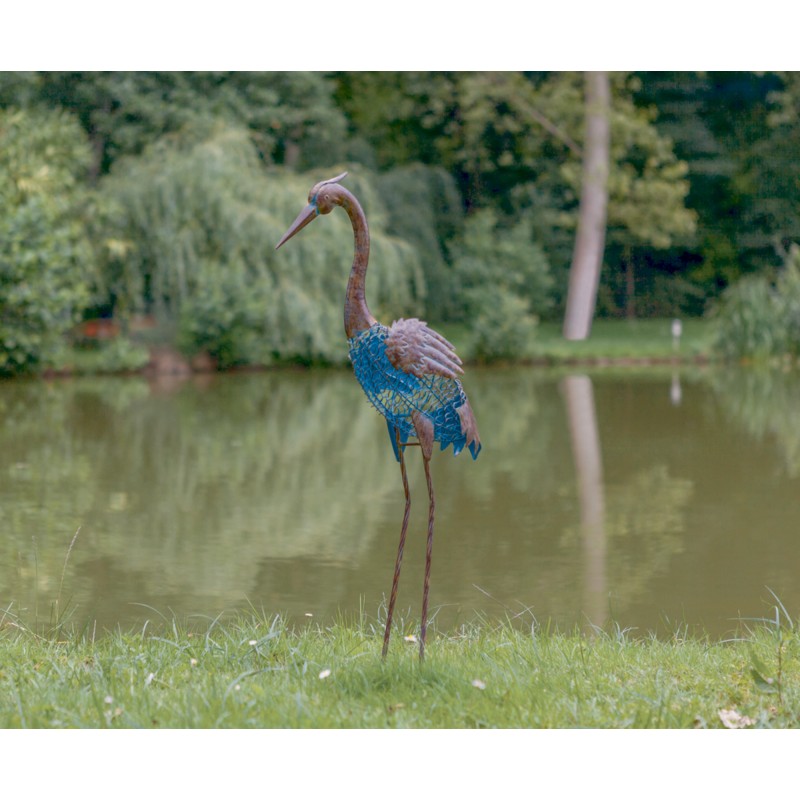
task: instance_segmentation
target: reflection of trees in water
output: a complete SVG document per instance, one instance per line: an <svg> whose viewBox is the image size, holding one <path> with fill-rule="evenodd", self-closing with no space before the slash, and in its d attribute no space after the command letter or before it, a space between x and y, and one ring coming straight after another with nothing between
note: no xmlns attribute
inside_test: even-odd
<svg viewBox="0 0 800 800"><path fill-rule="evenodd" d="M562 480L558 469L552 469L554 439L558 438L563 413L556 403L552 385L549 392L543 391L541 374L531 369L497 369L473 370L469 376L468 387L483 440L487 442L476 465L461 465L462 480L470 495L479 498L492 499L499 483L512 490L526 494L547 495ZM484 460L491 461L491 469L485 469L478 467ZM529 480L532 473L538 474L536 483ZM437 508L440 501L437 492Z"/></svg>
<svg viewBox="0 0 800 800"><path fill-rule="evenodd" d="M98 394L107 382L88 380L79 385L73 382L11 381L0 384L0 559L0 591L21 582L31 599L57 589L68 546L76 530L84 524L88 515L97 504L97 454L106 449L106 438L90 437L81 443L74 432L90 419L98 429L148 392L145 383L124 380L105 402L97 403ZM19 600L23 595L15 590L13 597Z"/></svg>
<svg viewBox="0 0 800 800"><path fill-rule="evenodd" d="M623 606L646 595L654 577L666 571L673 556L683 551L683 535L685 527L685 512L693 493L693 481L671 476L666 465L655 463L633 475L625 484L605 485L605 498L606 580L615 602ZM579 527L570 526L565 531L561 541L564 547L575 547L580 533Z"/></svg>
<svg viewBox="0 0 800 800"><path fill-rule="evenodd" d="M572 476L568 442L563 438L564 422L557 386L540 372L527 368L471 369L466 384L484 445L477 462L461 455L453 459L450 449L433 461L437 511L437 527L432 584L432 602L481 607L485 598L474 584L513 604L518 598L525 602L537 581L540 562L538 556L547 545L550 528L547 520L555 518L569 491ZM425 531L418 515L416 527L412 517L406 559L422 558L417 541ZM421 469L412 457L410 471L413 492L417 488L417 507L425 485L420 480ZM412 600L417 600L413 574L421 569L421 562L404 567L404 579L411 583Z"/></svg>
<svg viewBox="0 0 800 800"><path fill-rule="evenodd" d="M98 571L113 565L142 582L130 599L141 600L151 585L170 587L176 593L248 592L260 558L289 559L299 555L340 563L358 559L373 536L384 496L396 489L396 465L372 413L347 374L292 374L225 377L203 392L188 384L171 394L150 393L143 381L101 380L3 387L0 469L7 477L0 492L1 553L7 568L1 584L14 588L31 573L16 562L32 562L34 535L40 593L58 586L67 546L78 525L82 530L70 563L77 570L90 569L92 582L104 582Z"/></svg>
<svg viewBox="0 0 800 800"><path fill-rule="evenodd" d="M653 577L666 570L672 557L683 549L684 513L694 488L690 480L670 477L667 466L656 463L639 470L624 484L608 484L603 477L601 448L597 427L597 418L591 379L584 375L571 375L563 380L563 392L568 416L580 508L580 526L567 526L561 538L562 547L577 548L579 539L583 564L582 577L582 609L588 620L599 627L606 623L609 610L609 593L617 604L623 606L644 594Z"/></svg>
<svg viewBox="0 0 800 800"><path fill-rule="evenodd" d="M794 478L800 476L800 375L795 371L729 368L711 373L710 383L728 418L740 429L759 441L772 440L782 454L788 476Z"/></svg>
<svg viewBox="0 0 800 800"><path fill-rule="evenodd" d="M378 534L395 547L402 495L399 474L382 421L363 399L349 372L284 372L221 376L206 387L184 382L168 392L152 390L144 380L105 379L4 384L0 393L0 471L9 477L0 486L1 557L0 593L18 600L38 594L40 602L56 594L69 542L78 526L82 530L71 556L68 576L78 576L75 598L83 606L101 603L114 592L135 603L155 594L184 608L180 598L212 597L226 608L251 592L269 598L276 586L293 584L303 575L329 575L352 564L362 585L390 580L391 563L367 564ZM551 397L539 404L540 380L529 370L475 370L469 386L483 435L492 441L477 462L445 452L434 461L441 539L448 537L479 572L488 560L501 570L505 551L497 546L494 529L514 526L514 504L533 505L563 483L568 461L554 471L547 468L560 409ZM424 495L416 449L410 451L415 511ZM436 577L443 589L448 577L440 572ZM38 571L39 585L32 587L33 573Z"/></svg>
<svg viewBox="0 0 800 800"><path fill-rule="evenodd" d="M569 375L562 380L562 391L567 411L580 507L583 566L583 606L586 614L595 625L601 626L606 622L607 606L607 574L606 561L605 502L601 451L591 379L585 375Z"/></svg>
<svg viewBox="0 0 800 800"><path fill-rule="evenodd" d="M108 619L128 602L151 602L163 609L232 608L248 597L272 610L316 611L357 608L361 596L378 601L389 586L402 513L402 488L384 425L346 371L285 372L219 376L205 384L183 383L169 392L151 389L145 381L108 379L0 384L0 604L12 599L31 605L37 590L41 607L57 593L68 544L79 525L82 531L70 558L64 592L90 613ZM577 524L580 508L563 391L554 375L532 369L471 369L466 383L485 444L479 460L437 453L433 466L437 492L437 531L432 603L487 607L475 583L511 607L534 604L537 616L575 620L584 615L587 545ZM595 380L600 442L614 460L605 464L603 541L591 563L603 566L602 584L619 606L647 594L649 582L682 547L683 515L693 484L675 476L679 424L674 414L658 440L667 451L647 449L659 402L670 408L666 389L651 383L617 387ZM400 604L419 602L424 546L425 488L418 451L410 450L409 467L414 501Z"/></svg>

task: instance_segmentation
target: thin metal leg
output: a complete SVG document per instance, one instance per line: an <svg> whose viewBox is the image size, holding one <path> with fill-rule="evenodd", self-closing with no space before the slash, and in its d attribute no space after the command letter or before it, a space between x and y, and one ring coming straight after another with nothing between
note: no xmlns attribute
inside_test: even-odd
<svg viewBox="0 0 800 800"><path fill-rule="evenodd" d="M395 428L395 433L400 463L403 486L405 497L405 508L394 574L388 609L382 652L382 658L386 657L388 651L393 614L397 593L410 512L410 495L403 450L400 441L400 431Z"/></svg>
<svg viewBox="0 0 800 800"><path fill-rule="evenodd" d="M424 583L422 609L420 644L420 661L424 660L424 655L427 626L428 604L431 566L434 523L435 501L430 469L430 458L424 455L423 460L429 497L429 516Z"/></svg>

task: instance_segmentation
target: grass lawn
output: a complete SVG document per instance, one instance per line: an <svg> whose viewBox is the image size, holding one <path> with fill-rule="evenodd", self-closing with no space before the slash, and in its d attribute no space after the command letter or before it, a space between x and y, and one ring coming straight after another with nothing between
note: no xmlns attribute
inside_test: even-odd
<svg viewBox="0 0 800 800"><path fill-rule="evenodd" d="M763 623L740 640L718 643L676 636L670 641L631 638L620 631L593 635L535 632L507 624L470 626L448 636L432 632L424 663L419 663L417 647L396 631L387 661L380 660L381 626L358 620L325 628L290 629L278 618L252 616L198 630L165 623L159 631L147 625L141 632L113 633L95 639L88 633L39 635L6 617L0 635L0 727L7 728L647 728L796 727L800 721L800 685L798 663L800 638L792 626Z"/></svg>
<svg viewBox="0 0 800 800"><path fill-rule="evenodd" d="M556 362L566 362L572 360L656 359L660 360L710 358L711 328L708 322L702 319L688 319L682 321L682 332L678 347L674 344L671 329L672 320L664 319L620 320L599 319L594 321L590 336L584 341L567 341L562 336L561 323L545 322L540 324L533 347L534 355Z"/></svg>
<svg viewBox="0 0 800 800"><path fill-rule="evenodd" d="M701 318L683 319L680 341L676 347L671 332L672 319L597 319L593 323L590 335L585 341L568 341L563 338L561 322L542 322L537 326L536 334L520 357L522 361L534 361L557 365L576 363L593 365L662 363L677 361L705 361L714 358L711 347L713 332L711 323ZM456 347L457 351L469 359L472 348L469 326L460 324L445 324L436 326Z"/></svg>

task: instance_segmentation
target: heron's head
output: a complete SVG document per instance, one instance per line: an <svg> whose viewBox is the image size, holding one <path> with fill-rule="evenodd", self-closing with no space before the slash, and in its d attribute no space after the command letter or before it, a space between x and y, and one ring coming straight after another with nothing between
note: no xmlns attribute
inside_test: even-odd
<svg viewBox="0 0 800 800"><path fill-rule="evenodd" d="M298 216L283 236L276 246L276 250L321 214L328 214L335 206L341 202L342 193L337 184L348 174L346 172L334 178L322 181L314 185L309 193L308 204Z"/></svg>

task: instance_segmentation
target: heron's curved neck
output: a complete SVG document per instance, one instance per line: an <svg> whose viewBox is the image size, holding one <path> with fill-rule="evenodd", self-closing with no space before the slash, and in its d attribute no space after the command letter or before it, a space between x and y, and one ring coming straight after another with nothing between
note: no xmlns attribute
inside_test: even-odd
<svg viewBox="0 0 800 800"><path fill-rule="evenodd" d="M377 322L367 307L365 295L365 281L368 264L370 243L368 227L365 215L357 199L348 190L338 186L340 197L340 204L350 217L354 234L355 253L346 292L344 315L345 332L348 339L360 332L369 328Z"/></svg>

